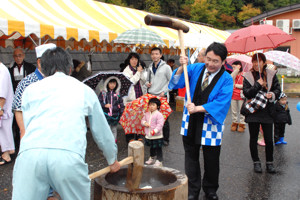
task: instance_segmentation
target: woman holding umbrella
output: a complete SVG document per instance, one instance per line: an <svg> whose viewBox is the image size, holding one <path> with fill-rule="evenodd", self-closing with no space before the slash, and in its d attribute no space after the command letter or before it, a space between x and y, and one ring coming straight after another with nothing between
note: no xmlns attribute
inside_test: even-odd
<svg viewBox="0 0 300 200"><path fill-rule="evenodd" d="M273 163L273 139L272 135L273 131L273 121L272 117L270 113L274 100L278 98L281 92L279 83L276 74L276 70L267 69L266 58L263 53L258 53L253 55L252 60L253 68L248 72L244 72L243 91L244 95L249 101L245 108L249 111L246 115L245 120L248 123L250 136L250 150L252 159L254 163L254 170L257 174L262 172L261 163L258 155L257 142L259 130L261 124L264 133L264 137L266 145L265 147L266 157L266 169L268 173L276 173Z"/></svg>
<svg viewBox="0 0 300 200"><path fill-rule="evenodd" d="M146 80L146 79L143 73L144 71L143 67L140 64L140 58L138 54L136 53L130 53L127 58L125 62L126 63L128 63L128 66L124 69L123 73L130 78L130 79L133 83L133 87L130 88L128 95L125 99L124 97L124 103L126 104L142 96L143 94L143 85L145 84ZM126 138L127 142L128 142L133 139L138 139L139 133L133 133L129 134L130 133L126 134Z"/></svg>

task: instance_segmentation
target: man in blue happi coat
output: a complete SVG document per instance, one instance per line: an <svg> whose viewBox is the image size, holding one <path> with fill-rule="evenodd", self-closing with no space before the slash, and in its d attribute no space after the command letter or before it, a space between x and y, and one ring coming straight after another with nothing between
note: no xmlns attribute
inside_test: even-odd
<svg viewBox="0 0 300 200"><path fill-rule="evenodd" d="M185 153L185 171L188 177L188 200L198 200L201 187L201 175L199 159L199 153L201 145L203 149L204 167L204 173L202 187L205 193L207 199L218 199L216 192L219 186L218 182L219 176L219 161L224 124L225 119L230 106L233 89L233 81L231 77L225 70L224 64L227 56L227 48L222 44L213 42L207 49L205 53L205 63L198 63L187 66L190 88L191 98L192 102L185 104L183 115L181 131ZM185 87L185 84L182 66L174 71L169 85L169 89L176 89ZM181 65L188 63L187 57L181 57L180 60Z"/></svg>

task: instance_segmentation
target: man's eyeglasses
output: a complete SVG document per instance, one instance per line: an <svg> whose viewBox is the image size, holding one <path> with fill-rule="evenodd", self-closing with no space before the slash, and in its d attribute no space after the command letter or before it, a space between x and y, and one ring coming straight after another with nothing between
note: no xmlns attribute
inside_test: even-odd
<svg viewBox="0 0 300 200"><path fill-rule="evenodd" d="M214 64L218 64L221 62L219 60L213 59L210 58L206 56L205 59L206 61L211 62Z"/></svg>

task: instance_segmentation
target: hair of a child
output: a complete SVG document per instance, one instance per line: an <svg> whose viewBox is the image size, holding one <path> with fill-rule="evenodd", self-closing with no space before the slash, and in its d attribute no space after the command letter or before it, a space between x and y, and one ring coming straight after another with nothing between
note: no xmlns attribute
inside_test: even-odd
<svg viewBox="0 0 300 200"><path fill-rule="evenodd" d="M110 91L109 84L110 83L116 82L114 83L116 83L116 87L112 90L115 92L118 87L118 83L116 79L112 78L113 79L110 79L106 87L107 87L107 91Z"/></svg>
<svg viewBox="0 0 300 200"><path fill-rule="evenodd" d="M159 99L155 97L153 99L152 97L149 101L148 105L150 105L150 103L155 103L157 106L157 110L159 110L161 105L161 103Z"/></svg>

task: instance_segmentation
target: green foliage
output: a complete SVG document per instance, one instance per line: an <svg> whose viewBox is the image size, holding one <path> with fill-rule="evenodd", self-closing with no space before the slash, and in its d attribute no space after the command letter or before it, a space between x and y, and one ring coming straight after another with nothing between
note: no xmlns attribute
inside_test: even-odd
<svg viewBox="0 0 300 200"><path fill-rule="evenodd" d="M218 13L218 12L213 6L213 4L211 4L206 0L195 0L194 4L192 4L192 7L190 12L191 16L191 20L196 21L202 22L204 23L213 24L217 23L217 19L216 17Z"/></svg>
<svg viewBox="0 0 300 200"><path fill-rule="evenodd" d="M220 15L223 14L227 15L228 16L232 16L235 12L235 7L232 6L233 2L233 0L217 0L217 4L216 6L218 7L216 7Z"/></svg>
<svg viewBox="0 0 300 200"><path fill-rule="evenodd" d="M272 9L272 5L269 2L269 0L246 0L245 2L247 5L252 4L254 8L259 8L262 12L267 11L268 7L270 9Z"/></svg>
<svg viewBox="0 0 300 200"><path fill-rule="evenodd" d="M145 10L150 12L153 13L161 13L161 7L158 1L154 0L146 0L144 1L145 5Z"/></svg>
<svg viewBox="0 0 300 200"><path fill-rule="evenodd" d="M106 0L103 2L108 3L121 6L127 6L127 2L126 4L123 0Z"/></svg>
<svg viewBox="0 0 300 200"><path fill-rule="evenodd" d="M170 13L167 15L178 17L176 16L180 15L180 10L179 10L181 6L182 2L182 0L163 0L165 1L161 1L161 9L162 13Z"/></svg>
<svg viewBox="0 0 300 200"><path fill-rule="evenodd" d="M299 0L270 0L270 3L273 4L275 10L275 8L278 8L294 4L299 3Z"/></svg>

